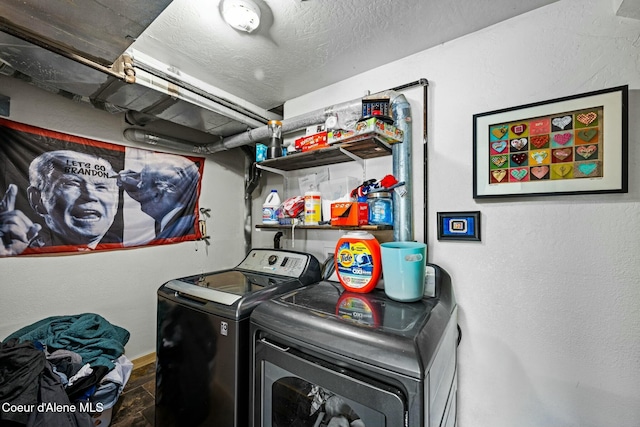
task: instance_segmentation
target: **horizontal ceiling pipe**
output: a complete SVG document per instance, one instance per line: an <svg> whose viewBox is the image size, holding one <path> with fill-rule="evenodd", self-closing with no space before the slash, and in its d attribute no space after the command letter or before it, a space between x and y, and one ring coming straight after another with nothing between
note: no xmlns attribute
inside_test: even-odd
<svg viewBox="0 0 640 427"><path fill-rule="evenodd" d="M253 144L259 141L266 140L272 135L266 124L248 131L225 138L218 142L203 144L198 144L172 137L151 133L143 130L131 128L125 130L124 137L130 141L165 147L178 150L202 154L211 154ZM309 126L324 122L328 116L334 115L341 116L361 116L362 98L354 100L317 110L282 121L282 134L291 133Z"/></svg>
<svg viewBox="0 0 640 427"><path fill-rule="evenodd" d="M339 119L344 115L357 117L361 117L362 105L362 98L358 98L353 100L316 110L297 116L287 119L282 120L282 133L285 134L297 131L306 127L324 122L326 118L333 115L337 115ZM222 142L211 144L206 146L207 153L213 153L255 143L269 138L271 133L267 126L262 126L243 133L224 138Z"/></svg>
<svg viewBox="0 0 640 427"><path fill-rule="evenodd" d="M148 88L165 94L174 98L180 99L188 103L219 114L253 128L266 126L266 122L254 119L223 105L217 103L201 95L182 88L180 88L165 80L140 69L136 69L136 83Z"/></svg>
<svg viewBox="0 0 640 427"><path fill-rule="evenodd" d="M281 120L281 116L250 103L220 89L195 78L183 72L178 72L178 75L170 71L174 68L138 51L134 50L131 54L133 58L133 67L136 72L145 72L168 83L177 87L193 93L214 103L228 108L236 113L255 120L262 124L266 124L269 120L274 119Z"/></svg>
<svg viewBox="0 0 640 427"><path fill-rule="evenodd" d="M132 142L141 143L168 148L180 151L186 151L199 154L207 154L205 147L206 144L200 145L194 144L193 142L173 137L151 133L147 131L133 128L127 128L123 134L126 139Z"/></svg>

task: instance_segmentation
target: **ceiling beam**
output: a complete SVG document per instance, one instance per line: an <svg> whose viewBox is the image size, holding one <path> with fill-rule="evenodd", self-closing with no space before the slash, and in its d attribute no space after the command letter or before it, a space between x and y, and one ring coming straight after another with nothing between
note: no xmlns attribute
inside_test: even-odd
<svg viewBox="0 0 640 427"><path fill-rule="evenodd" d="M640 0L622 0L618 8L617 7L616 15L618 16L635 19L640 19Z"/></svg>

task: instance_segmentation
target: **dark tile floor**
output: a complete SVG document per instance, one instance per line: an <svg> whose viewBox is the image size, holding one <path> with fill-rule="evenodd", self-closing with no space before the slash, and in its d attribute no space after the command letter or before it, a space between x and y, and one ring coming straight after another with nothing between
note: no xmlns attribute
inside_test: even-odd
<svg viewBox="0 0 640 427"><path fill-rule="evenodd" d="M155 403L154 395L155 393L155 363L151 363L133 370L131 375L118 401L113 408L110 427L154 427Z"/></svg>

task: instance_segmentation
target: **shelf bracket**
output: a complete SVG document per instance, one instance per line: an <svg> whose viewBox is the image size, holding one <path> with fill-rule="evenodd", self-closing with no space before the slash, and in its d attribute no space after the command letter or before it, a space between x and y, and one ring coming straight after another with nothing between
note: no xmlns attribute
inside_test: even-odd
<svg viewBox="0 0 640 427"><path fill-rule="evenodd" d="M256 167L263 170L277 174L286 178L290 177L288 171L286 171L279 169L266 166L259 164L261 163L256 163Z"/></svg>
<svg viewBox="0 0 640 427"><path fill-rule="evenodd" d="M364 159L360 157L341 147L339 147L340 152L341 152L351 159L355 161L361 166L363 167L364 165Z"/></svg>

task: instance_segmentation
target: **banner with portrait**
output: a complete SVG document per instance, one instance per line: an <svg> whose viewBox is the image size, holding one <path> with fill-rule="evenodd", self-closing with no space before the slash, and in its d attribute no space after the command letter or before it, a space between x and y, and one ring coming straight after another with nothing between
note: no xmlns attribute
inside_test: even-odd
<svg viewBox="0 0 640 427"><path fill-rule="evenodd" d="M201 238L198 203L204 164L204 158L164 153L107 143L39 128L7 120L0 119L0 211L0 256L47 254L108 250L191 241Z"/></svg>

